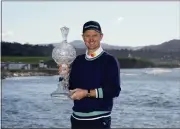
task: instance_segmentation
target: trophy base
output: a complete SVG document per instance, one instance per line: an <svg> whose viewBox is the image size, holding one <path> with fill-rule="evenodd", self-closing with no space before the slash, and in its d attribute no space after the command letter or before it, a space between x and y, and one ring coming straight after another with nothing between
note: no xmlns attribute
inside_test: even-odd
<svg viewBox="0 0 180 129"><path fill-rule="evenodd" d="M51 97L54 101L57 100L58 101L70 99L70 95L69 97L70 93L69 95L69 90L65 90L60 86L59 86L56 91L55 91L51 93Z"/></svg>
<svg viewBox="0 0 180 129"><path fill-rule="evenodd" d="M52 98L56 98L62 100L71 98L69 96L69 93L59 93L53 92L51 95Z"/></svg>
<svg viewBox="0 0 180 129"><path fill-rule="evenodd" d="M58 93L54 92L51 94L51 98L52 102L56 105L57 105L61 104L59 105L64 104L70 102L68 101L70 98L69 94L67 93Z"/></svg>
<svg viewBox="0 0 180 129"><path fill-rule="evenodd" d="M58 87L55 91L51 93L51 98L53 102L53 103L58 104L67 103L68 101L69 98L70 100L70 94L68 88L67 89L64 85L64 82L60 81L58 85Z"/></svg>

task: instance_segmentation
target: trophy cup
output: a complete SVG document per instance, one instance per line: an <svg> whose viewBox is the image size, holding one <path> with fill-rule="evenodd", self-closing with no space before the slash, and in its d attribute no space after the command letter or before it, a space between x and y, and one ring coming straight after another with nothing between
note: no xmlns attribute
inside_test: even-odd
<svg viewBox="0 0 180 129"><path fill-rule="evenodd" d="M53 98L64 99L68 99L69 97L69 88L68 90L69 84L69 72L68 72L64 69L73 62L76 57L76 53L75 49L71 44L67 43L67 37L69 32L69 28L65 27L61 27L63 28L60 28L62 34L63 40L60 44L55 47L52 52L52 57L54 60L58 65L59 66L60 64L62 68L62 72L60 74L59 82L58 87L55 91L51 93L51 97Z"/></svg>

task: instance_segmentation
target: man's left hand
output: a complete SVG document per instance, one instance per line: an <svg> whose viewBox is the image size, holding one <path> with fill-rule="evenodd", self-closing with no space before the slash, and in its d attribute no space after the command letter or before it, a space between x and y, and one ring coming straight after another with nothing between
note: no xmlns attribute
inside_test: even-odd
<svg viewBox="0 0 180 129"><path fill-rule="evenodd" d="M73 90L70 90L70 95L71 93L70 98L73 100L79 100L87 96L88 92L88 91L84 89L77 88Z"/></svg>

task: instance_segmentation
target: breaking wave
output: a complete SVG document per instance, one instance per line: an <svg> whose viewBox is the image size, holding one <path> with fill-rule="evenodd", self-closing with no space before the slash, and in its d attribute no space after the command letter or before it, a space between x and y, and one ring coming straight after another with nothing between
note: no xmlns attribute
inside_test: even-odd
<svg viewBox="0 0 180 129"><path fill-rule="evenodd" d="M151 70L147 70L143 73L149 74L153 74L154 75L166 73L173 72L169 69L157 68Z"/></svg>

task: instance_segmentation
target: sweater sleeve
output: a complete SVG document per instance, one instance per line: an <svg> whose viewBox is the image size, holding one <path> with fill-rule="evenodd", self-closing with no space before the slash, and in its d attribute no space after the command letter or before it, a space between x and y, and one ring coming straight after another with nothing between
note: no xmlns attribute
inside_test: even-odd
<svg viewBox="0 0 180 129"><path fill-rule="evenodd" d="M113 56L107 63L106 71L107 73L104 80L102 87L97 89L97 92L98 98L111 98L118 97L120 93L121 89L120 84L120 68L119 68L120 66L117 60Z"/></svg>
<svg viewBox="0 0 180 129"><path fill-rule="evenodd" d="M71 79L72 77L71 78L71 73L70 71L69 78L69 90L73 90L73 87Z"/></svg>
<svg viewBox="0 0 180 129"><path fill-rule="evenodd" d="M74 89L72 81L72 77L74 76L74 72L73 72L75 68L74 68L79 57L78 55L72 63L71 63L70 67L69 80L69 90L73 90Z"/></svg>
<svg viewBox="0 0 180 129"><path fill-rule="evenodd" d="M72 79L73 67L74 63L76 59L74 61L70 66L69 81L69 90L73 90L74 88L73 89Z"/></svg>

